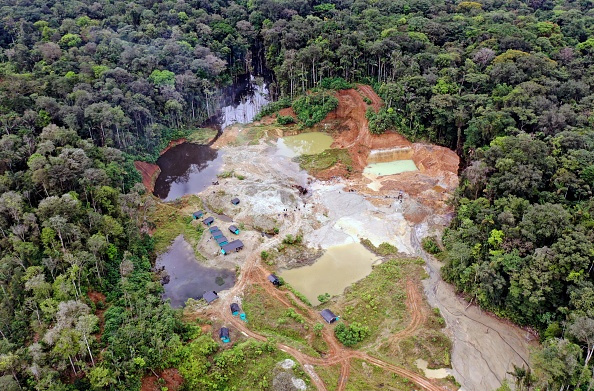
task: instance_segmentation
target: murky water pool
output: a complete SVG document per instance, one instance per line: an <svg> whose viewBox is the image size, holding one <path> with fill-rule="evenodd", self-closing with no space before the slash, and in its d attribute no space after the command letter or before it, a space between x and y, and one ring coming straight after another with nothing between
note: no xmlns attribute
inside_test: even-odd
<svg viewBox="0 0 594 391"><path fill-rule="evenodd" d="M301 293L305 295L314 306L320 304L317 296L328 293L332 296L342 294L345 288L370 274L374 263L378 261L378 257L359 243L348 244L330 247L314 264L294 269L281 271L280 276Z"/></svg>
<svg viewBox="0 0 594 391"><path fill-rule="evenodd" d="M170 277L170 281L164 285L165 292L163 298L169 299L173 308L182 308L188 298L200 299L205 291L219 291L231 288L235 282L235 274L234 270L211 268L201 265L196 259L193 251L189 243L188 244L180 234L174 241L168 250L157 258L156 264L156 268L164 267Z"/></svg>
<svg viewBox="0 0 594 391"><path fill-rule="evenodd" d="M397 174L404 172L415 171L419 171L413 160L395 160L397 161L374 163L368 164L364 169L363 174L370 174L378 176L392 175Z"/></svg>
<svg viewBox="0 0 594 391"><path fill-rule="evenodd" d="M200 192L208 187L216 177L222 165L222 152L211 148L208 146L189 143L183 143L172 148L165 152L157 161L157 165L161 168L161 172L156 181L154 191L155 195L165 201L170 201L187 194L194 194Z"/></svg>
<svg viewBox="0 0 594 391"><path fill-rule="evenodd" d="M280 138L277 141L278 154L283 156L292 157L307 154L318 154L329 148L333 141L332 137L327 134L319 132L309 132L307 133L302 133L297 135Z"/></svg>
<svg viewBox="0 0 594 391"><path fill-rule="evenodd" d="M425 360L420 358L415 361L415 365L420 369L424 371L425 376L429 379L441 379L446 377L451 374L451 369L447 368L431 369L428 368L428 362Z"/></svg>

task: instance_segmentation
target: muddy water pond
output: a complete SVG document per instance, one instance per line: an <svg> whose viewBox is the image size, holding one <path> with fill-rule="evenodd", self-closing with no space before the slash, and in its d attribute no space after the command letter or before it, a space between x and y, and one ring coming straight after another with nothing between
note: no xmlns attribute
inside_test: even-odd
<svg viewBox="0 0 594 391"><path fill-rule="evenodd" d="M156 265L157 269L164 267L170 278L168 283L164 284L165 292L163 296L164 299L169 299L173 308L182 308L188 298L200 299L205 291L219 291L231 288L235 282L235 271L226 269L211 268L201 265L196 259L191 245L184 240L183 236L179 235L174 241L168 251L164 253L157 258Z"/></svg>
<svg viewBox="0 0 594 391"><path fill-rule="evenodd" d="M172 148L165 152L157 161L157 165L160 167L161 171L155 183L154 195L165 201L170 201L187 194L192 194L200 192L210 185L215 178L222 165L222 152L211 148L208 146L189 143L183 143Z"/></svg>
<svg viewBox="0 0 594 391"><path fill-rule="evenodd" d="M364 174L370 174L378 176L392 175L397 174L404 172L415 171L419 171L413 160L395 160L397 161L374 163L368 164L364 169Z"/></svg>
<svg viewBox="0 0 594 391"><path fill-rule="evenodd" d="M319 304L318 296L328 293L332 296L342 294L345 288L367 276L371 273L373 264L378 261L378 257L372 253L358 242L331 247L312 265L281 271L280 276L301 293L315 306Z"/></svg>
<svg viewBox="0 0 594 391"><path fill-rule="evenodd" d="M309 132L292 136L288 136L283 138L279 138L277 142L278 154L282 156L293 157L306 154L318 154L329 148L333 142L332 137L324 133L318 132Z"/></svg>

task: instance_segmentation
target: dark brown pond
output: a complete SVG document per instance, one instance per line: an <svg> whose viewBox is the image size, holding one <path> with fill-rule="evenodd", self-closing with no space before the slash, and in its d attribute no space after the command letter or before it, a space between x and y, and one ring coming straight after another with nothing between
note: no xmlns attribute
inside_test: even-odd
<svg viewBox="0 0 594 391"><path fill-rule="evenodd" d="M161 172L156 181L154 191L154 195L165 201L170 201L187 194L193 194L201 192L213 182L222 165L222 152L213 149L208 146L188 143L183 143L168 150L157 160L157 164L160 168Z"/></svg>
<svg viewBox="0 0 594 391"><path fill-rule="evenodd" d="M184 240L183 236L179 235L168 250L157 258L156 265L157 269L164 267L169 276L169 282L164 285L165 292L163 298L169 299L172 307L177 308L183 307L188 298L200 299L205 291L214 291L218 292L232 287L235 282L235 271L226 269L210 268L199 263L196 259L191 245Z"/></svg>

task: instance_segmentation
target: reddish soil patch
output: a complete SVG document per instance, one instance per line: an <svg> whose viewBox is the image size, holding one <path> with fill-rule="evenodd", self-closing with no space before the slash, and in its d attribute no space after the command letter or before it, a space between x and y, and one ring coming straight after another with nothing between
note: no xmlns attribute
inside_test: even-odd
<svg viewBox="0 0 594 391"><path fill-rule="evenodd" d="M170 391L176 391L180 389L183 383L184 379L179 373L177 369L171 368L170 369L166 369L161 372L158 377L154 375L144 377L142 380L141 391L161 391L165 386Z"/></svg>
<svg viewBox="0 0 594 391"><path fill-rule="evenodd" d="M431 212L427 207L438 210L444 207L448 194L457 187L459 159L455 152L444 147L409 142L404 136L395 132L387 132L381 135L374 135L369 132L369 126L365 114L369 107L376 111L382 106L381 98L369 86L359 85L356 89L342 90L337 92L339 104L336 110L328 115L324 121L315 127L321 130L330 130L335 140L332 147L348 149L355 170L354 179L360 179L363 185L369 181L360 175L367 164L371 151L398 149L408 150L407 157L400 157L395 159L412 159L420 171L404 173L377 178L376 186L381 194L388 191L401 190L416 201L416 206L409 211L410 221L421 221ZM342 167L333 167L315 175L321 179L328 179L334 176L346 176ZM360 191L369 192L367 186L361 186Z"/></svg>
<svg viewBox="0 0 594 391"><path fill-rule="evenodd" d="M153 193L156 180L161 171L158 165L140 161L135 161L134 164L136 169L140 172L142 176L142 180L143 184L149 193Z"/></svg>

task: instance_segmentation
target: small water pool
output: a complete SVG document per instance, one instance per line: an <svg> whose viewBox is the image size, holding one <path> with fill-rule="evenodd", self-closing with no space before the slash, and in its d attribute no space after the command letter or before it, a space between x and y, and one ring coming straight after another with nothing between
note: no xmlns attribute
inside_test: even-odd
<svg viewBox="0 0 594 391"><path fill-rule="evenodd" d="M219 291L231 288L235 282L235 271L226 269L210 268L199 263L196 259L190 244L185 241L181 234L174 241L168 250L157 258L156 265L156 269L164 267L170 277L170 281L164 285L165 292L163 296L164 299L169 299L173 308L182 308L188 298L200 299L205 291Z"/></svg>
<svg viewBox="0 0 594 391"><path fill-rule="evenodd" d="M283 156L292 157L307 154L318 154L329 148L333 142L332 137L327 134L319 132L309 132L291 136L287 136L283 138L279 138L277 142L278 154Z"/></svg>
<svg viewBox="0 0 594 391"><path fill-rule="evenodd" d="M370 274L372 270L372 266L379 258L359 243L348 244L330 247L314 264L294 269L281 271L280 276L298 291L306 296L313 306L320 304L318 296L328 293L332 296L342 294L345 288L358 281Z"/></svg>
<svg viewBox="0 0 594 391"><path fill-rule="evenodd" d="M374 163L368 164L364 169L363 174L370 174L378 176L382 176L398 174L403 172L418 171L418 169L413 160L395 160L397 161Z"/></svg>

